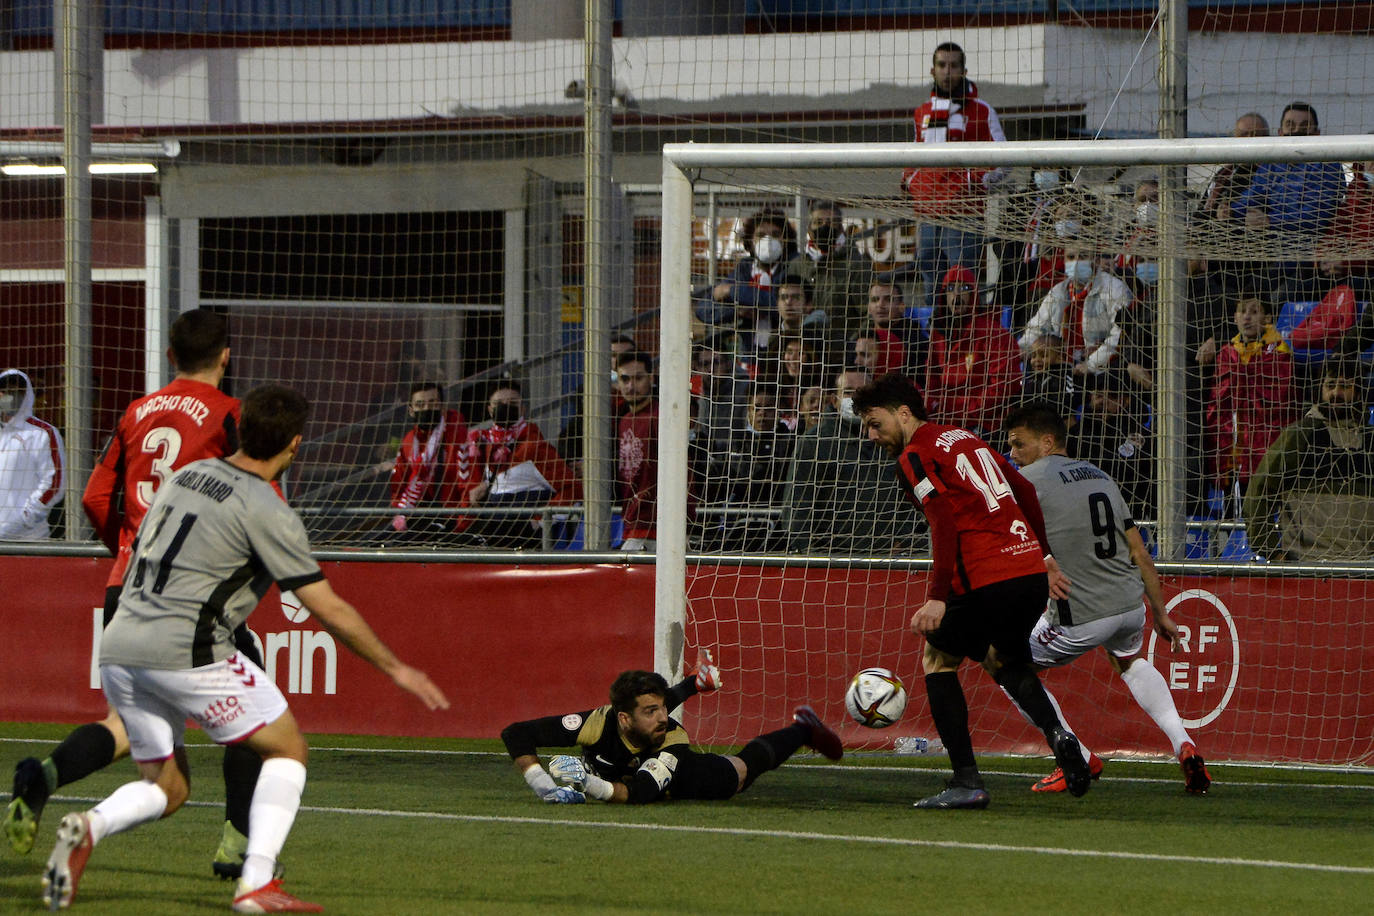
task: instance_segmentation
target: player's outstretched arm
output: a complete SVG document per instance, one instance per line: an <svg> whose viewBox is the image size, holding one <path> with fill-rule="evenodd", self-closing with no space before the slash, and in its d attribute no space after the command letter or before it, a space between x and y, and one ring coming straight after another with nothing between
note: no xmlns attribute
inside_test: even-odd
<svg viewBox="0 0 1374 916"><path fill-rule="evenodd" d="M1178 627L1168 616L1163 597L1161 580L1149 551L1136 527L1132 527L1125 531L1131 558L1139 570L1144 587L1146 599L1151 611L1153 625L1158 635L1170 641L1171 651L1179 648L1180 634Z"/></svg>
<svg viewBox="0 0 1374 916"><path fill-rule="evenodd" d="M323 579L293 590L301 602L328 632L356 654L390 677L396 685L416 696L431 710L448 709L450 704L447 698L425 673L404 663L381 641L354 607L335 593L327 580Z"/></svg>

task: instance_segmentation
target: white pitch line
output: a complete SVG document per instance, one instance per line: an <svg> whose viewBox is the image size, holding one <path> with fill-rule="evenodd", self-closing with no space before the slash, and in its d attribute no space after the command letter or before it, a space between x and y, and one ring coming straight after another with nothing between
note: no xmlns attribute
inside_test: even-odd
<svg viewBox="0 0 1374 916"><path fill-rule="evenodd" d="M310 745L311 752L335 752L346 753L465 757L491 757L505 759L508 755L499 751L493 751L391 747L362 747ZM1344 789L1374 792L1374 783L1330 783L1253 781L1247 779L1230 784L1240 788L1283 788ZM816 763L829 769L847 772L917 773L934 771L926 768L876 765L858 766L844 764L830 765ZM1170 785L1178 782L1177 778L1126 776L1107 776L1110 782L1130 784L1159 784ZM1038 778L1037 774L1017 771L983 769L983 775L1031 779ZM0 743L39 744L51 744L53 739L33 739L0 737ZM1251 769L1275 769L1272 765L1214 762L1213 765ZM219 746L208 742L194 742L186 744L188 751L215 750ZM1130 759L1121 762L1154 764L1162 761ZM1332 769L1319 766L1312 768L1317 772L1328 771ZM813 765L794 758L794 764ZM1288 770L1301 771L1303 767L1284 767ZM1338 772L1349 772L1344 768L1333 768ZM1224 788L1226 783L1218 783L1218 788Z"/></svg>
<svg viewBox="0 0 1374 916"><path fill-rule="evenodd" d="M1339 873L1374 876L1374 867L1349 866L1287 861L1096 850L901 838L864 835L831 834L805 831L782 831L685 825L631 824L620 822L596 822L542 818L389 811L385 809L357 809L302 806L302 811L393 817L426 818L468 822L564 826L706 834L766 838L813 840L895 846L951 849L972 851L1025 853L1054 856L1251 867Z"/></svg>
<svg viewBox="0 0 1374 916"><path fill-rule="evenodd" d="M813 840L874 845L962 850L984 852L1008 852L1052 856L1250 867L1374 876L1374 867L1338 865L1266 859L1185 855L968 842L945 840L930 840L864 835L832 834L808 831L789 831L683 825L646 824L490 815L468 815L443 812L423 812L368 808L353 808L301 805L302 812L476 823L496 823L562 827L579 827L783 839ZM85 804L100 802L98 798L53 795L50 801ZM187 801L185 807L222 808L222 802Z"/></svg>

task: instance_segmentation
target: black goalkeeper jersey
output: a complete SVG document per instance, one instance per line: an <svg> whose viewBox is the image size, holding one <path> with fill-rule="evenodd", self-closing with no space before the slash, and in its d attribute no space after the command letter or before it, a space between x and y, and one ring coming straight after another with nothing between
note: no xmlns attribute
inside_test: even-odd
<svg viewBox="0 0 1374 916"><path fill-rule="evenodd" d="M551 716L515 723L502 734L511 757L537 754L539 748L580 746L587 767L605 780L630 784L635 773L644 762L669 749L689 750L690 738L682 725L670 717L668 732L660 748L645 750L633 748L620 736L610 704L596 709L559 716Z"/></svg>

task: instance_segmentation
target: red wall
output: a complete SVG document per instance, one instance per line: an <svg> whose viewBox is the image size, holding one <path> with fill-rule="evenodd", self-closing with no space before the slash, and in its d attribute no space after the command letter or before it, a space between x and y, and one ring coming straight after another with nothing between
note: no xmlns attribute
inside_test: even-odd
<svg viewBox="0 0 1374 916"><path fill-rule="evenodd" d="M602 703L614 673L652 661L653 568L649 566L476 566L464 564L328 563L325 572L403 658L429 671L455 703L448 713L430 714L341 647L304 651L321 637L309 621L292 622L274 591L249 621L277 666L276 677L306 730L320 732L491 737L515 719L578 710ZM841 729L849 746L885 747L898 735L933 733L919 677L919 641L905 633L908 594L921 583L900 572L745 568L700 571L689 587L688 645L716 645L728 689L694 701L685 712L693 736L703 743L736 744L788 720L795 704L809 699ZM1363 763L1374 761L1374 679L1367 671L1372 628L1366 613L1374 589L1364 580L1173 578L1165 580L1175 619L1189 630L1188 651L1171 655L1161 646L1154 656L1198 745L1214 759ZM103 697L91 685L91 647L108 559L0 557L0 632L7 634L0 662L0 720L79 722L103 713ZM1165 753L1165 739L1133 702L1100 653L1046 677L1084 741L1100 752ZM847 722L841 706L844 687L855 669L872 664L892 666L908 685L912 702L899 725L878 733ZM979 670L966 666L963 673L979 749L1044 753L1042 741L1010 711L1004 698Z"/></svg>

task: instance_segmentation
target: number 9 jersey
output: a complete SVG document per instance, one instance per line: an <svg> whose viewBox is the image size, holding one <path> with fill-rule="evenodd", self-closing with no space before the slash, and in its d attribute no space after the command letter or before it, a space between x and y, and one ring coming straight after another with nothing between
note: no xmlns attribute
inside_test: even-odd
<svg viewBox="0 0 1374 916"><path fill-rule="evenodd" d="M159 487L176 471L195 460L228 456L238 449L237 428L241 403L208 383L191 379L176 379L157 391L134 401L127 407L89 480L81 503L99 538L116 557L106 587L120 586L129 562L131 545Z"/></svg>
<svg viewBox="0 0 1374 916"><path fill-rule="evenodd" d="M934 566L930 581L929 597L945 601L948 594L960 595L982 586L1022 576L1045 573L1044 554L1038 535L1044 528L1034 487L1019 474L1008 461L971 432L961 428L926 422L918 427L897 460L899 482L910 500L922 509L930 523Z"/></svg>

